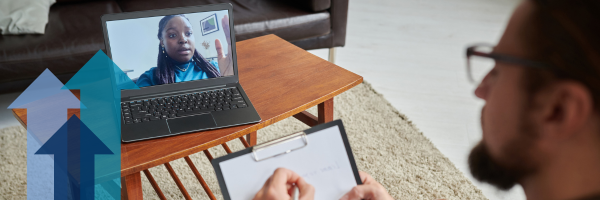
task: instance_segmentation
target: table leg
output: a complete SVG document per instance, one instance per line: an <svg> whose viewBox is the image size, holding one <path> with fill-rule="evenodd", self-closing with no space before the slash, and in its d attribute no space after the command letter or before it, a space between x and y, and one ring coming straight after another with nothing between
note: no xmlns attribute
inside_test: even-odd
<svg viewBox="0 0 600 200"><path fill-rule="evenodd" d="M318 122L319 124L326 123L332 121L333 121L333 98L331 98L318 105Z"/></svg>
<svg viewBox="0 0 600 200"><path fill-rule="evenodd" d="M257 142L257 131L255 131L251 133L247 135L246 134L246 139L250 146L255 146Z"/></svg>
<svg viewBox="0 0 600 200"><path fill-rule="evenodd" d="M142 185L141 179L141 175L140 171L135 173L121 178L121 191L122 199L125 200L143 200Z"/></svg>

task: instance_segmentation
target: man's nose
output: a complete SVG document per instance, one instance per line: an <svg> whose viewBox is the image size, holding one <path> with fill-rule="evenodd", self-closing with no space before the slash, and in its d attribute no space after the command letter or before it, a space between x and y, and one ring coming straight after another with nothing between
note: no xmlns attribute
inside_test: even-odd
<svg viewBox="0 0 600 200"><path fill-rule="evenodd" d="M478 85L474 92L475 96L481 99L486 100L491 86L490 85L490 81L491 77L490 77L491 72L492 71L488 72Z"/></svg>
<svg viewBox="0 0 600 200"><path fill-rule="evenodd" d="M487 81L485 79L481 81L477 87L474 92L475 96L481 99L486 100L489 86L488 87L486 83Z"/></svg>

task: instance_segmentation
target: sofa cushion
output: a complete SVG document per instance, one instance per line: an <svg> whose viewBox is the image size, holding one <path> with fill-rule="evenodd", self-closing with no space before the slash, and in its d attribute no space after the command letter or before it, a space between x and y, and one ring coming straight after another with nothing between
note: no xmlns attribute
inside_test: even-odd
<svg viewBox="0 0 600 200"><path fill-rule="evenodd" d="M295 41L307 38L316 37L328 34L331 29L330 16L327 11L317 12L311 12L288 3L287 1L273 0L264 1L264 0L177 0L166 1L162 0L120 0L118 2L123 12L137 11L190 6L223 3L232 3L234 10L234 30L236 34L236 40L239 41L269 34L274 34L288 41Z"/></svg>
<svg viewBox="0 0 600 200"><path fill-rule="evenodd" d="M120 9L114 0L105 0L103 1L92 1L81 3L55 4L50 9L49 22L44 35L8 35L0 36L0 82L8 82L21 79L35 78L42 73L45 68L49 68L55 75L73 73L77 71L99 50L104 48L104 41L101 23L101 18L102 14L120 12Z"/></svg>
<svg viewBox="0 0 600 200"><path fill-rule="evenodd" d="M331 6L331 0L293 0L289 1L299 6L314 12L323 11L329 9Z"/></svg>
<svg viewBox="0 0 600 200"><path fill-rule="evenodd" d="M98 1L96 0L56 0L56 3L66 3L81 2L85 2L94 1Z"/></svg>

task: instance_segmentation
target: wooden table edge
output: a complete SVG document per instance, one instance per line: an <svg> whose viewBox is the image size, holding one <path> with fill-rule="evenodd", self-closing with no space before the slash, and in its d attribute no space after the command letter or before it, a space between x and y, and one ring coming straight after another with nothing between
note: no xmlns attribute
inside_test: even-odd
<svg viewBox="0 0 600 200"><path fill-rule="evenodd" d="M13 115L20 123L26 130L27 128L27 126L17 114L16 111L18 109L11 109L11 111Z"/></svg>
<svg viewBox="0 0 600 200"><path fill-rule="evenodd" d="M308 103L302 105L265 121L262 121L255 125L226 136L225 135L226 141L230 141L248 134L290 117L307 109L317 105L342 93L358 85L363 82L363 77L357 75L359 78L351 83ZM216 141L220 141L218 139L210 142L187 149L171 154L170 159L161 158L142 163L136 166L121 169L121 175L122 177L143 171L144 170L191 155L221 144Z"/></svg>

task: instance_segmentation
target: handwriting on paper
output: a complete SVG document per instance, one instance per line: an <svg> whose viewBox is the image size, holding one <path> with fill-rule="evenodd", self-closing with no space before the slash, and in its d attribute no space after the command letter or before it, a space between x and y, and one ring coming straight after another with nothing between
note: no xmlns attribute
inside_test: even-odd
<svg viewBox="0 0 600 200"><path fill-rule="evenodd" d="M336 170L340 169L340 167L337 162L336 162L325 165L318 168L310 170L308 170L308 172L302 174L301 176L304 178L312 177L322 173L327 173Z"/></svg>

